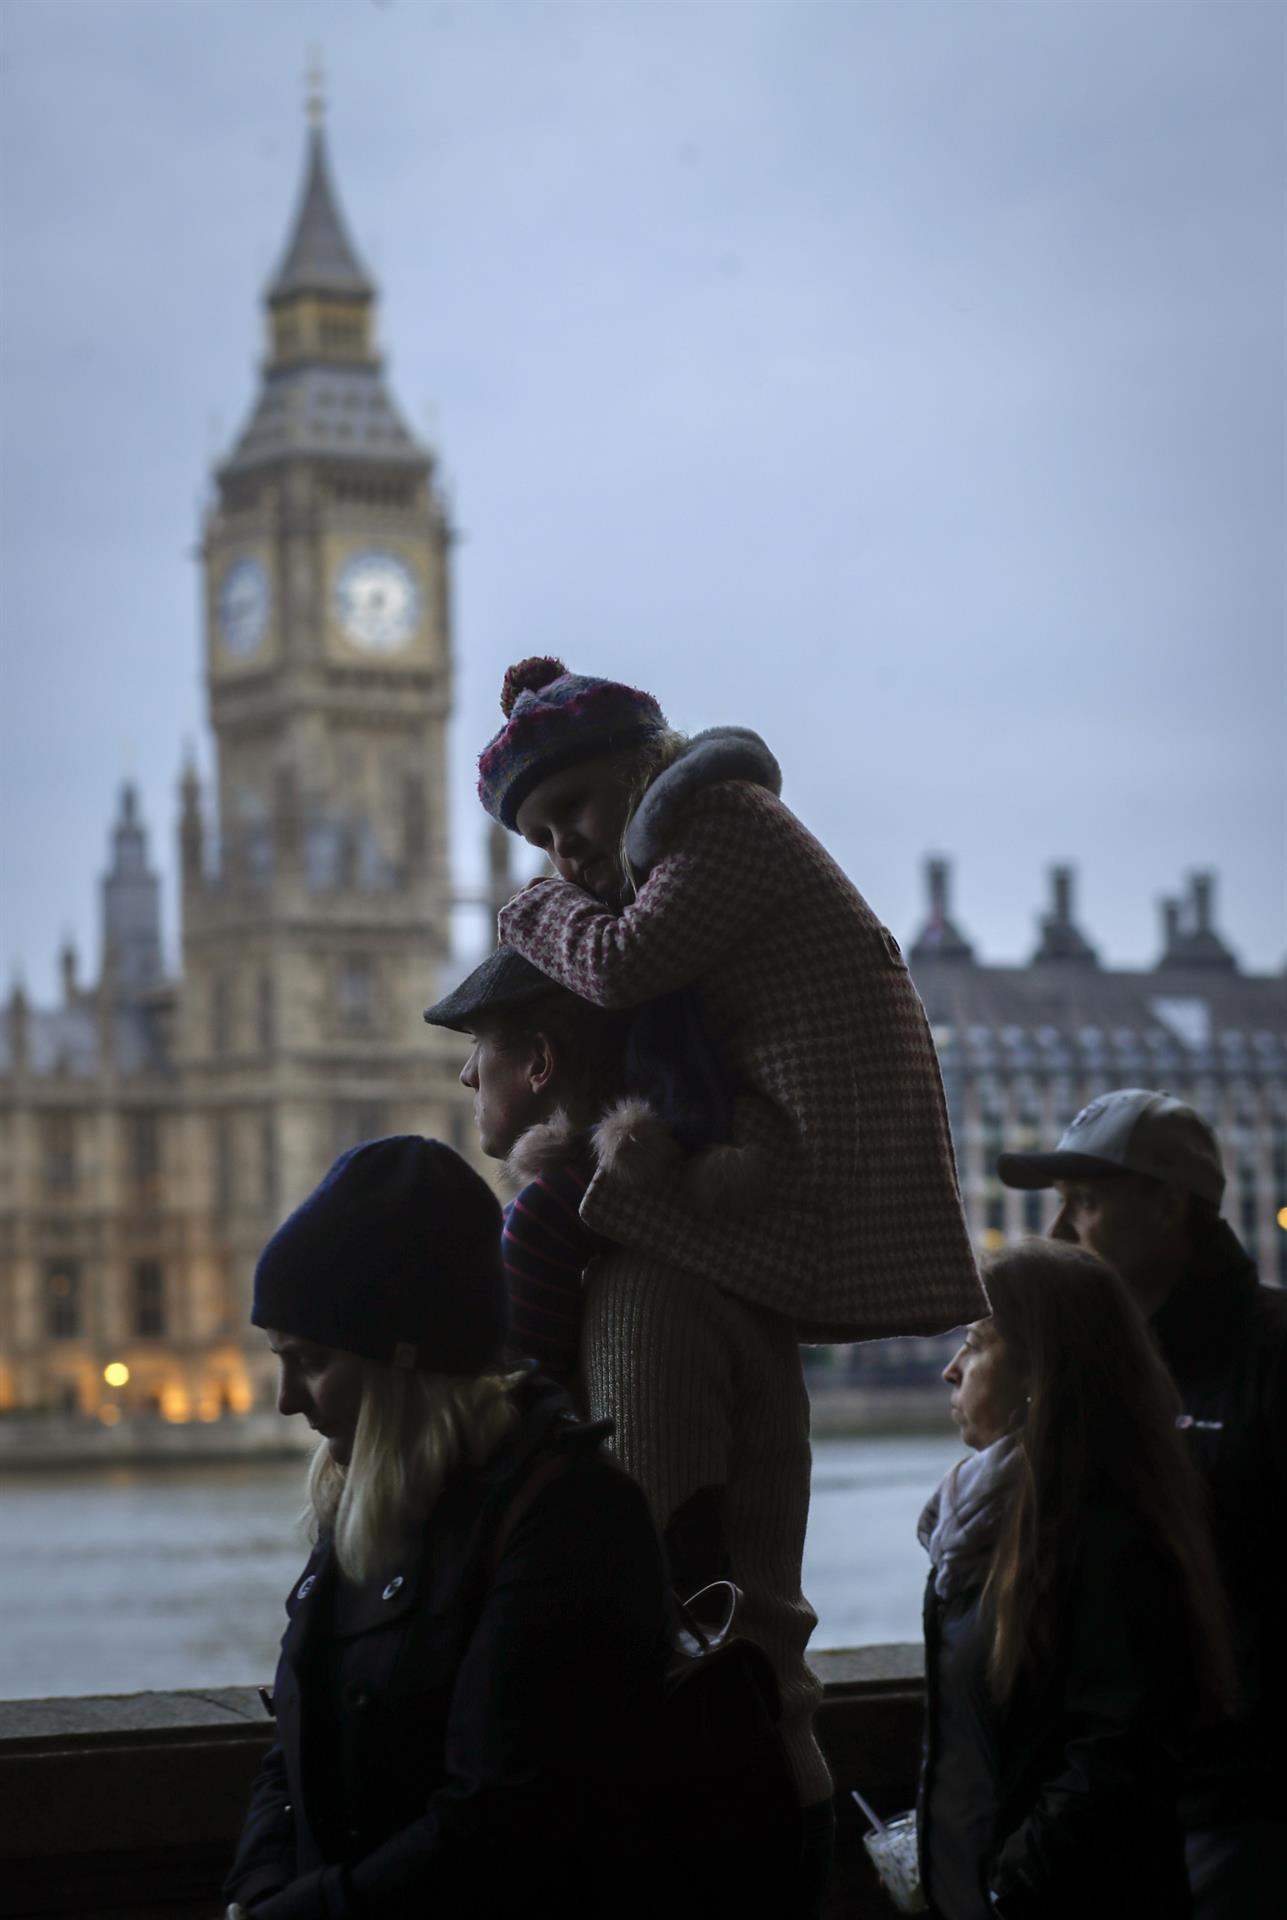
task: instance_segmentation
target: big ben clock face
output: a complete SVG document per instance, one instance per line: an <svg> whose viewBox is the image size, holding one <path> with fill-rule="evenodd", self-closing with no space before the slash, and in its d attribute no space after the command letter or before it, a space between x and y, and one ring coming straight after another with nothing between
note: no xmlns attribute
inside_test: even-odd
<svg viewBox="0 0 1287 1920"><path fill-rule="evenodd" d="M411 638L419 624L421 594L413 573L403 560L385 551L367 550L352 555L338 571L334 589L335 608L342 631L351 644L368 652L385 654L399 651Z"/></svg>
<svg viewBox="0 0 1287 1920"><path fill-rule="evenodd" d="M258 560L247 556L236 560L225 573L219 586L217 602L219 629L223 644L229 652L240 657L247 657L258 649L267 627L271 603L271 587L266 569Z"/></svg>

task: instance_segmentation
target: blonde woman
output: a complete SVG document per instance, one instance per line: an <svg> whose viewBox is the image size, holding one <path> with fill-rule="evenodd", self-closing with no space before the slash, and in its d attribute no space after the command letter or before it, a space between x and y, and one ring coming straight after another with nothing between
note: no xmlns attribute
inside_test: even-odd
<svg viewBox="0 0 1287 1920"><path fill-rule="evenodd" d="M659 1546L641 1492L599 1452L604 1430L577 1422L561 1392L538 1378L501 1371L507 1319L498 1205L485 1183L447 1146L415 1136L372 1141L346 1154L267 1245L257 1268L252 1316L279 1359L281 1413L303 1415L321 1436L308 1479L316 1546L286 1603L289 1620L273 1690L277 1736L255 1785L225 1897L257 1920L316 1920L431 1912L461 1916L635 1911L657 1836L647 1833L640 1794L616 1756L644 1750L657 1711L667 1650L665 1585Z"/></svg>

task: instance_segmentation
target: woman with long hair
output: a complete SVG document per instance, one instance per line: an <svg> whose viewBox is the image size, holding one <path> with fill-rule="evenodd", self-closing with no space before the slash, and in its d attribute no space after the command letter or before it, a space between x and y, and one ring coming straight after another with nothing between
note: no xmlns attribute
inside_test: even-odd
<svg viewBox="0 0 1287 1920"><path fill-rule="evenodd" d="M669 1645L665 1577L657 1537L640 1490L600 1452L604 1429L579 1423L557 1387L503 1369L507 1317L498 1203L480 1177L442 1143L404 1136L370 1142L347 1153L266 1246L256 1272L253 1314L280 1362L280 1412L304 1415L321 1436L308 1478L314 1550L286 1603L289 1620L272 1695L277 1735L255 1785L226 1897L258 1920L347 1920L347 1916L570 1914L634 1911L660 1838L640 1829L642 1787L622 1758L644 1752L657 1722Z"/></svg>
<svg viewBox="0 0 1287 1920"><path fill-rule="evenodd" d="M991 1316L972 1325L944 1374L969 1458L952 1470L925 1509L918 1529L932 1561L926 1600L927 1733L921 1792L921 1853L925 1891L939 1920L1173 1917L1190 1912L1176 1803L1178 1750L1201 1711L1227 1701L1232 1682L1221 1595L1204 1517L1201 1489L1175 1428L1179 1401L1141 1315L1117 1275L1093 1254L1055 1242L1030 1240L994 1256L984 1271Z"/></svg>
<svg viewBox="0 0 1287 1920"><path fill-rule="evenodd" d="M815 1619L799 1586L810 1478L809 1411L798 1345L942 1330L977 1314L983 1301L961 1208L934 1041L896 942L837 865L780 799L781 771L762 739L743 728L720 728L688 739L672 730L651 694L540 658L510 668L501 697L505 723L479 757L479 795L491 816L547 854L556 872L528 886L499 915L500 938L561 985L600 1006L637 1012L628 1083L652 1094L623 1104L596 1128L597 1163L580 1205L581 1221L617 1250L595 1260L586 1278L580 1366L590 1410L615 1419L617 1454L645 1488L682 1587L729 1572L745 1592L744 1626L774 1661L803 1818L800 1915L817 1913L830 1845L832 1783L810 1727L819 1691L803 1655Z"/></svg>

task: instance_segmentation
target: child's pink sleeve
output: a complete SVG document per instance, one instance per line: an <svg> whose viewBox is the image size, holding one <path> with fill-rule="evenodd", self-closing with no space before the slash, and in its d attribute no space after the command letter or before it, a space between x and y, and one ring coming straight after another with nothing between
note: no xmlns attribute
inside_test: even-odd
<svg viewBox="0 0 1287 1920"><path fill-rule="evenodd" d="M769 911L777 885L777 849L766 844L754 788L730 782L699 796L666 854L657 862L632 903L616 915L571 883L556 879L525 889L502 909L498 923L500 940L580 997L605 1007L631 1007L698 980Z"/></svg>

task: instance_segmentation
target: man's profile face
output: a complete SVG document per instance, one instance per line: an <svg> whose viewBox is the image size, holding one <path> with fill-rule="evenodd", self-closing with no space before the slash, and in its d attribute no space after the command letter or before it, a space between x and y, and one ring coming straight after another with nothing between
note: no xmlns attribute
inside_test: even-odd
<svg viewBox="0 0 1287 1920"><path fill-rule="evenodd" d="M505 1158L523 1131L546 1117L547 1102L541 1090L533 1085L534 1049L521 1037L488 1025L473 1035L474 1045L459 1076L461 1083L474 1092L474 1116L482 1152L492 1158Z"/></svg>
<svg viewBox="0 0 1287 1920"><path fill-rule="evenodd" d="M1108 1262L1132 1290L1152 1280L1159 1262L1168 1255L1173 1243L1173 1221L1156 1186L1125 1175L1098 1180L1082 1178L1054 1183L1061 1204L1048 1236L1083 1248Z"/></svg>

